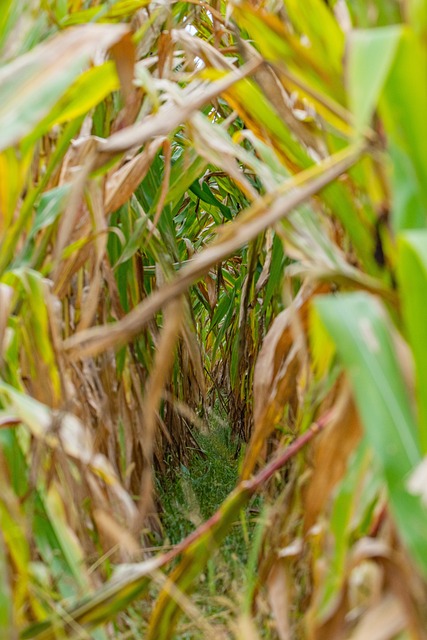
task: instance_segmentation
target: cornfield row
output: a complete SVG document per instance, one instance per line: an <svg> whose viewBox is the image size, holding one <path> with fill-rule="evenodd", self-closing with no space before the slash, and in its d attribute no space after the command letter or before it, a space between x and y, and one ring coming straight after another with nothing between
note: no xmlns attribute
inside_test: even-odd
<svg viewBox="0 0 427 640"><path fill-rule="evenodd" d="M426 638L427 519L426 506L427 397L422 384L427 375L427 158L424 144L427 137L427 7L422 0L201 1L3 0L0 15L0 368L0 637L5 638L135 638L126 613L133 601L148 600L150 612L139 633L152 640L173 638L182 612L197 619L204 637L347 639ZM152 534L162 537L161 512L153 476L186 462L200 432L209 433L210 415L219 407L244 450L240 482L213 516L174 548L150 552ZM257 491L269 502L251 555L256 577L226 626L201 619L188 596L213 554Z"/></svg>

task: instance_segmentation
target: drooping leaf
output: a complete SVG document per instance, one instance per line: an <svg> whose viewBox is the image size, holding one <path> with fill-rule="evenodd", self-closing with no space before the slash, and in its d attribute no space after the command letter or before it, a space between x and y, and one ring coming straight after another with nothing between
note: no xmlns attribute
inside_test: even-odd
<svg viewBox="0 0 427 640"><path fill-rule="evenodd" d="M34 128L29 136L27 136L26 143L38 137L56 125L75 119L85 114L107 96L114 91L119 89L119 80L115 66L111 60L101 65L93 67L87 70L78 77L54 106L44 119Z"/></svg>
<svg viewBox="0 0 427 640"><path fill-rule="evenodd" d="M85 25L63 32L0 69L0 150L15 144L30 131L45 116L79 74L99 47L107 49L124 36L128 30L125 25Z"/></svg>

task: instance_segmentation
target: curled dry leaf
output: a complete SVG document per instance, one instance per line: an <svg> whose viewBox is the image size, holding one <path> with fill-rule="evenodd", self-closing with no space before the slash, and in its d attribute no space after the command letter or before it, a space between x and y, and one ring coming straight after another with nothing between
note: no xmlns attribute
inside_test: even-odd
<svg viewBox="0 0 427 640"><path fill-rule="evenodd" d="M106 189L106 198L105 205L107 214L113 212L125 203L132 195L137 187L142 181L146 175L157 152L162 143L164 138L158 137L152 141L145 147L144 151L140 153L127 162L119 169L112 173L107 182Z"/></svg>
<svg viewBox="0 0 427 640"><path fill-rule="evenodd" d="M307 302L312 294L312 290L304 286L298 293L291 305L277 316L273 322L265 338L256 363L254 381L254 419L257 424L270 400L272 386L282 366L292 349L293 344L292 325L292 317L295 313L299 313L304 309L303 315L307 313Z"/></svg>
<svg viewBox="0 0 427 640"><path fill-rule="evenodd" d="M197 341L194 329L194 320L192 319L191 310L187 301L182 309L185 316L185 320L182 324L181 330L183 339L188 355L189 366L187 374L190 380L193 391L194 399L196 404L201 394L203 399L206 394L206 384L204 372L202 355L199 343Z"/></svg>
<svg viewBox="0 0 427 640"><path fill-rule="evenodd" d="M346 617L348 610L348 595L345 589L338 601L337 602L332 616L331 616L321 624L310 629L308 635L309 640L345 640L346 634Z"/></svg>
<svg viewBox="0 0 427 640"><path fill-rule="evenodd" d="M267 439L283 417L286 405L296 398L297 388L297 376L300 369L299 352L299 347L294 343L285 357L281 366L272 382L272 388L267 401L254 424L254 428L250 442L247 451L242 474L243 479L248 478L262 455Z"/></svg>
<svg viewBox="0 0 427 640"><path fill-rule="evenodd" d="M354 620L369 608L377 604L381 600L382 592L384 585L384 572L380 564L369 558L363 560L352 569L349 575L348 583L349 605L350 612L348 617Z"/></svg>
<svg viewBox="0 0 427 640"><path fill-rule="evenodd" d="M56 242L54 252L54 266L52 275L52 279L55 284L55 292L60 291L63 283L67 281L68 274L66 269L61 263L62 253L66 245L70 240L85 210L82 204L82 200L88 177L93 167L96 151L96 140L93 138L88 138L82 145L78 147L78 158L82 160L82 164L74 165L76 169L73 179L70 193L65 210L61 218ZM66 268L71 263L76 261L76 257L64 263ZM75 162L80 161L76 158Z"/></svg>
<svg viewBox="0 0 427 640"><path fill-rule="evenodd" d="M136 53L135 47L131 33L125 33L122 38L112 45L110 52L115 62L123 94L125 98L127 102L132 95L133 89L133 85L134 69Z"/></svg>
<svg viewBox="0 0 427 640"><path fill-rule="evenodd" d="M270 274L270 270L272 261L273 249L273 241L274 237L271 228L266 231L265 247L266 251L266 256L262 270L255 287L256 293L259 293L269 280Z"/></svg>
<svg viewBox="0 0 427 640"><path fill-rule="evenodd" d="M403 553L392 548L383 540L365 537L358 541L351 551L346 568L346 579L336 606L327 619L316 625L311 626L310 637L317 640L361 640L365 638L380 640L388 640L396 637L401 631L408 631L410 637L419 640L426 640L426 624L424 611L425 593L419 577L412 571Z"/></svg>
<svg viewBox="0 0 427 640"><path fill-rule="evenodd" d="M277 75L271 66L263 65L255 72L255 78L260 87L281 118L289 127L291 131L297 132L299 138L304 141L308 148L314 149L320 157L324 156L325 151L321 146L318 139L306 124L298 120L290 105L291 101L279 80ZM242 49L245 59L251 60L261 57L254 47L250 46L243 39L238 43Z"/></svg>
<svg viewBox="0 0 427 640"><path fill-rule="evenodd" d="M96 314L103 278L101 268L103 262L107 244L106 225L105 220L104 201L102 195L102 185L92 180L88 186L88 196L90 199L94 228L96 235L94 246L95 251L91 253L90 257L91 267L91 275L87 295L82 310L81 318L78 326L78 330L83 330L91 325Z"/></svg>
<svg viewBox="0 0 427 640"><path fill-rule="evenodd" d="M349 561L349 575L354 574L355 569L367 561L375 561L382 571L384 584L396 598L400 604L404 613L405 621L405 626L410 632L412 637L418 640L426 640L427 636L426 628L427 622L425 610L425 600L426 596L425 587L420 577L413 569L407 558L401 550L393 548L380 539L368 537L363 537L353 548Z"/></svg>

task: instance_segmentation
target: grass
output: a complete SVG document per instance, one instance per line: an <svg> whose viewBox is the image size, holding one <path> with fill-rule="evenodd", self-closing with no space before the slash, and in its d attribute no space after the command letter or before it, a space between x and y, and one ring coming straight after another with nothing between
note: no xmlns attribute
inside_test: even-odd
<svg viewBox="0 0 427 640"><path fill-rule="evenodd" d="M211 413L208 432L194 435L199 448L195 447L186 466L182 464L178 473L171 467L168 473L159 475L157 480L159 501L162 506L161 520L164 530L164 544L175 544L213 514L236 485L238 478L240 458L238 441L234 438L229 424L217 413ZM194 601L206 620L219 627L219 633L229 627L229 621L237 615L242 604L235 595L242 594L252 580L248 574L251 570L248 555L257 528L258 516L263 506L258 496L242 514L240 521L236 523L218 551L209 561L205 572L200 574L195 590ZM197 623L187 617L183 619L176 637L182 640L203 638L205 632L197 628Z"/></svg>
<svg viewBox="0 0 427 640"><path fill-rule="evenodd" d="M197 433L195 438L199 448L194 448L187 465L181 464L179 474L172 466L167 473L158 477L159 500L162 507L161 518L165 536L165 544L176 544L202 522L211 516L235 487L238 479L240 457L238 453L239 444L233 436L230 426L217 414L212 414L208 434ZM235 526L231 534L226 538L222 552L227 561L235 559L243 563L246 561L246 551L245 534L240 524ZM255 511L256 507L251 507L248 513Z"/></svg>

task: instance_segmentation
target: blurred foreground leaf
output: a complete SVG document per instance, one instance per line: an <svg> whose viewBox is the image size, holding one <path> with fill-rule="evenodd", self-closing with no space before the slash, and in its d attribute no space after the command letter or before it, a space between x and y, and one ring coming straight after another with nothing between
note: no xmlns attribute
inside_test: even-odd
<svg viewBox="0 0 427 640"><path fill-rule="evenodd" d="M85 25L65 31L0 69L0 150L15 144L33 129L44 118L99 48L107 49L124 37L128 30L125 25Z"/></svg>
<svg viewBox="0 0 427 640"><path fill-rule="evenodd" d="M392 510L400 536L422 572L427 576L427 544L424 534L427 521L427 513L419 498L409 493L406 486L410 474L421 460L421 450L415 421L396 355L389 322L384 307L373 297L364 293L319 297L316 301L316 308L329 333L336 344L338 353L350 377L359 411L361 415L368 440L379 463L388 491Z"/></svg>
<svg viewBox="0 0 427 640"><path fill-rule="evenodd" d="M427 289L427 231L420 230L418 231L408 231L400 234L398 244L398 275L401 288L402 308L407 334L416 366L417 388L417 394L419 418L420 439L423 453L427 453L427 397L424 387L427 374L427 310L425 302L425 293Z"/></svg>

